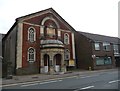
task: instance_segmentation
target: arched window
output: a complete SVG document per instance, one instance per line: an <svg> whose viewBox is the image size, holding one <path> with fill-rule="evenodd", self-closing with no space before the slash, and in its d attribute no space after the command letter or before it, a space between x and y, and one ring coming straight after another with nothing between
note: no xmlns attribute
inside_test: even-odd
<svg viewBox="0 0 120 91"><path fill-rule="evenodd" d="M34 62L35 60L35 49L33 48L29 48L28 51L28 61L30 62Z"/></svg>
<svg viewBox="0 0 120 91"><path fill-rule="evenodd" d="M69 36L66 32L64 35L64 44L68 45L69 43Z"/></svg>
<svg viewBox="0 0 120 91"><path fill-rule="evenodd" d="M35 34L35 29L31 27L28 29L28 39L30 42L34 42L35 40L36 35Z"/></svg>

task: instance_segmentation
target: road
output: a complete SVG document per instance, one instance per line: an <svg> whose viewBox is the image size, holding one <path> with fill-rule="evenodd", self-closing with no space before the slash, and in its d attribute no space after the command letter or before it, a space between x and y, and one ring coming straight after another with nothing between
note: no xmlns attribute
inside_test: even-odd
<svg viewBox="0 0 120 91"><path fill-rule="evenodd" d="M120 85L120 80L118 76L119 76L118 74L118 70L113 70L115 71L102 72L98 72L100 71L90 74L85 74L68 77L62 78L53 79L42 81L26 82L27 83L15 84L3 85L3 89L71 89L71 91L77 91L89 89L107 89L105 90L110 89L120 89L120 88L118 88Z"/></svg>

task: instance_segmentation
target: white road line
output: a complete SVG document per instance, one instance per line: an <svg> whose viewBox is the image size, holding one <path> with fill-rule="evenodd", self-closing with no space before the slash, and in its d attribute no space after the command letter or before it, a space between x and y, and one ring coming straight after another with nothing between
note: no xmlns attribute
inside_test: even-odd
<svg viewBox="0 0 120 91"><path fill-rule="evenodd" d="M21 83L22 84L30 84L40 82L42 81L35 81L31 82Z"/></svg>
<svg viewBox="0 0 120 91"><path fill-rule="evenodd" d="M50 82L45 82L39 84L44 84L56 82L58 81L48 81Z"/></svg>
<svg viewBox="0 0 120 91"><path fill-rule="evenodd" d="M93 76L86 76L82 77L79 78L86 78L91 77Z"/></svg>
<svg viewBox="0 0 120 91"><path fill-rule="evenodd" d="M81 88L81 90L92 88L95 86L89 86L87 87Z"/></svg>
<svg viewBox="0 0 120 91"><path fill-rule="evenodd" d="M76 91L85 90L86 89L93 88L95 86L89 86L79 89L73 90Z"/></svg>
<svg viewBox="0 0 120 91"><path fill-rule="evenodd" d="M0 85L1 88L3 86L1 85Z"/></svg>
<svg viewBox="0 0 120 91"><path fill-rule="evenodd" d="M98 76L100 75L90 75L92 76L88 76L80 77L81 78L86 78Z"/></svg>
<svg viewBox="0 0 120 91"><path fill-rule="evenodd" d="M31 86L34 85L38 85L38 83L33 83L35 84L31 84L21 85L21 87Z"/></svg>
<svg viewBox="0 0 120 91"><path fill-rule="evenodd" d="M45 82L39 83L35 83L31 84L21 85L21 87L24 87L34 85L43 84L52 83L60 81L63 81L61 80L56 81L58 80L56 80L54 81Z"/></svg>
<svg viewBox="0 0 120 91"><path fill-rule="evenodd" d="M57 80L60 81L64 81L62 80Z"/></svg>
<svg viewBox="0 0 120 91"><path fill-rule="evenodd" d="M113 81L108 82L110 83L114 83L120 81L120 80L115 80Z"/></svg>
<svg viewBox="0 0 120 91"><path fill-rule="evenodd" d="M65 77L68 78L74 78L79 76L73 76L71 77Z"/></svg>
<svg viewBox="0 0 120 91"><path fill-rule="evenodd" d="M2 85L2 87L12 86L19 85L19 83L15 84L12 84Z"/></svg>

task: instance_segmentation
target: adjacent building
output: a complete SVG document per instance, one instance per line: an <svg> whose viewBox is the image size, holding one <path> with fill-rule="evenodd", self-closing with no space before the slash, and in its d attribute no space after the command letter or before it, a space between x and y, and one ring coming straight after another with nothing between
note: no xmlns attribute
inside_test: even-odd
<svg viewBox="0 0 120 91"><path fill-rule="evenodd" d="M94 34L82 32L77 32L76 34L75 32L75 36L76 42L75 40L76 46L76 56L77 68L86 69L94 69L92 70L98 69L113 68L120 65L120 48L119 50L120 46L120 39L116 37L103 36L103 35Z"/></svg>
<svg viewBox="0 0 120 91"><path fill-rule="evenodd" d="M2 58L3 60L2 53L2 39L4 36L5 35L0 33L0 77L2 77Z"/></svg>
<svg viewBox="0 0 120 91"><path fill-rule="evenodd" d="M4 68L5 68L3 72L6 72L5 75L12 74L20 75L23 74L44 73L48 73L53 74L57 72L65 72L70 68L75 68L75 47L74 30L60 15L51 8L45 10L31 14L21 17L17 18L16 21L3 39L4 46L3 50L4 52L3 58L4 56Z"/></svg>

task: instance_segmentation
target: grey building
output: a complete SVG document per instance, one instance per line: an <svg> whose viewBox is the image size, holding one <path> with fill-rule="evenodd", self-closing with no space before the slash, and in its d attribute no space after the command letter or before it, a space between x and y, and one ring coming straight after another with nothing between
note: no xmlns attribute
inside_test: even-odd
<svg viewBox="0 0 120 91"><path fill-rule="evenodd" d="M1 76L2 72L2 58L3 60L2 53L2 39L4 36L5 35L0 33L0 78L2 75Z"/></svg>

